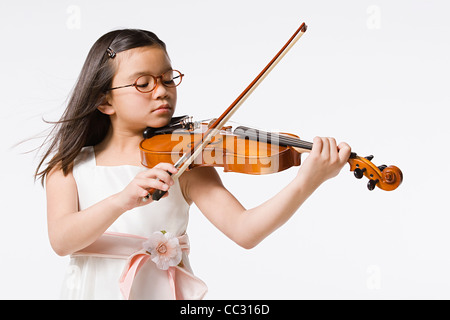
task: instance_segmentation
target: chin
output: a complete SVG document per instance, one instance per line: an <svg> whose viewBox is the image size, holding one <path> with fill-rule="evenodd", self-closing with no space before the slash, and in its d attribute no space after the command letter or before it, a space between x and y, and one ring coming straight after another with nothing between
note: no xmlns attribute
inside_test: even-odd
<svg viewBox="0 0 450 320"><path fill-rule="evenodd" d="M158 128L163 127L169 124L172 118L173 114L169 114L162 116L162 115L156 118L151 120L148 124L149 127Z"/></svg>

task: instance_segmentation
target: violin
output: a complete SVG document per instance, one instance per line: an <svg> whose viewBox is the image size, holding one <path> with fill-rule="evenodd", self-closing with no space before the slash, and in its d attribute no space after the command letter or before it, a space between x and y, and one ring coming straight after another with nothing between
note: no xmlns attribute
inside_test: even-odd
<svg viewBox="0 0 450 320"><path fill-rule="evenodd" d="M273 133L241 125L236 127L229 125L220 130L203 149L201 153L190 164L187 171L201 166L222 167L227 172L231 172L256 175L276 173L301 164L301 154L310 151L314 145L310 142L304 141L294 134L286 133ZM191 116L174 117L168 126L160 128L147 128L144 132L144 139L140 144L142 164L146 167L151 168L161 162L176 164L195 144L202 140L212 121L193 122ZM390 191L395 189L401 184L403 177L401 170L395 166L375 166L371 161L374 156L361 157L352 152L348 161L350 165L350 171L353 171L356 178L360 179L364 176L369 179L367 186L369 190L373 190L376 186L383 190Z"/></svg>
<svg viewBox="0 0 450 320"><path fill-rule="evenodd" d="M185 170L189 170L199 166L206 166L223 167L225 172L234 172L250 174L265 174L279 172L291 167L301 165L301 154L312 150L312 143L300 140L297 135L286 133L272 133L243 126L234 128L226 123L248 97L307 30L307 26L303 22L282 48L257 76L226 110L217 118L209 122L193 122L191 116L175 117L168 126L161 128L147 128L144 132L144 140L140 143L141 161L144 166L150 168L161 162L170 162L179 170L172 178L177 179ZM353 152L349 158L350 170L354 172L356 178L360 179L364 176L369 179L367 186L370 191L376 187L388 191L394 190L402 183L403 175L400 169L394 166L375 166L371 161L374 156L362 157ZM167 192L159 190L151 189L148 194L143 200L147 200L151 195L153 200L158 200Z"/></svg>

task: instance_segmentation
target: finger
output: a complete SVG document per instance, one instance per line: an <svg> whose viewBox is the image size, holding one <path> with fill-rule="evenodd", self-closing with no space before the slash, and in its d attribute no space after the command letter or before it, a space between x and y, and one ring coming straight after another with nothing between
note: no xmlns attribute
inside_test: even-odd
<svg viewBox="0 0 450 320"><path fill-rule="evenodd" d="M322 139L319 137L315 137L313 140L313 145L312 149L311 154L320 154L322 152L323 144Z"/></svg>
<svg viewBox="0 0 450 320"><path fill-rule="evenodd" d="M148 191L146 191L145 194L140 197L140 200L142 204L148 204L152 202L153 201L152 196L151 198L152 193ZM154 190L156 189L151 189Z"/></svg>
<svg viewBox="0 0 450 320"><path fill-rule="evenodd" d="M144 178L140 178L142 179L136 179L136 182L140 188L146 191L150 190L151 189L158 189L164 191L165 191L169 190L170 186L162 180L156 179Z"/></svg>
<svg viewBox="0 0 450 320"><path fill-rule="evenodd" d="M347 143L343 142L341 142L338 146L340 160L343 162L346 161L344 162L348 161L349 158L351 153L351 148Z"/></svg>
<svg viewBox="0 0 450 320"><path fill-rule="evenodd" d="M322 138L323 147L322 150L322 156L326 157L324 158L329 158L330 156L330 142L328 138Z"/></svg>
<svg viewBox="0 0 450 320"><path fill-rule="evenodd" d="M178 170L173 164L169 163L159 163L153 168L157 168L162 169L171 173L174 174L178 172Z"/></svg>
<svg viewBox="0 0 450 320"><path fill-rule="evenodd" d="M338 160L339 158L337 144L335 139L331 137L329 139L328 137L330 152L330 158L333 160Z"/></svg>
<svg viewBox="0 0 450 320"><path fill-rule="evenodd" d="M148 170L143 174L143 178L160 180L169 185L173 185L174 183L173 179L169 172L163 169L154 167L154 168Z"/></svg>

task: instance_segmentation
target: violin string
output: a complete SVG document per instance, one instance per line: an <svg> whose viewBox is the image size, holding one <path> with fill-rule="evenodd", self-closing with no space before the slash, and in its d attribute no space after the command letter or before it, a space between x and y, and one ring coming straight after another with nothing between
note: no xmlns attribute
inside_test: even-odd
<svg viewBox="0 0 450 320"><path fill-rule="evenodd" d="M272 142L270 141L275 140L281 145L291 146L306 149L311 151L313 143L301 140L301 139L280 134L267 132L246 127L240 126L234 130L234 134L240 136L247 137L252 140Z"/></svg>

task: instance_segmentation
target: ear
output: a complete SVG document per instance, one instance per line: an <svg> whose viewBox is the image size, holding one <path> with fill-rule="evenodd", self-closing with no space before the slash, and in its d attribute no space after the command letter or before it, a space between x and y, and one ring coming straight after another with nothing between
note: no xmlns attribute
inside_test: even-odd
<svg viewBox="0 0 450 320"><path fill-rule="evenodd" d="M103 95L99 100L100 102L97 108L99 111L107 115L111 115L115 114L115 111L113 107L109 102L108 95L106 94L107 95Z"/></svg>

